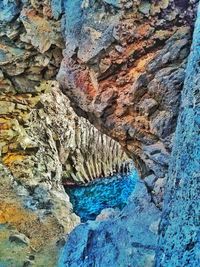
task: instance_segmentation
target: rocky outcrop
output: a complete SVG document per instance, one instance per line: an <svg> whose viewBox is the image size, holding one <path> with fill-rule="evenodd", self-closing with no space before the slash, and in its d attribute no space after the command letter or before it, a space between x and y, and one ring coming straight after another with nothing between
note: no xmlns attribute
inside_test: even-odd
<svg viewBox="0 0 200 267"><path fill-rule="evenodd" d="M94 261L97 266L156 266L162 267L181 266L199 266L199 221L200 207L198 199L199 193L199 173L200 169L199 158L199 110L199 53L200 49L199 36L200 19L198 14L191 51L186 70L186 77L182 94L182 100L180 108L180 114L178 122L170 165L166 188L166 196L164 204L164 210L159 229L159 242L157 247L151 246L152 252L149 256L145 246L145 253L143 256L141 242L135 242L134 234L138 232L141 228L144 230L147 222L142 220L138 226L134 225L135 214L138 219L145 210L144 206L140 209L141 205L141 201L147 197L146 193L135 202L135 196L122 213L122 217L116 217L101 223L88 223L87 225L79 226L71 234L60 258L60 266L90 266ZM152 181L156 177L150 176L144 180L149 188L151 186L155 189ZM146 240L150 235L146 228L145 233L140 233L146 246ZM79 238L82 233L84 241L81 245L77 247L76 242ZM121 229L120 224L123 220L124 211L126 214L126 223L130 222L130 225L124 224ZM140 213L131 214L135 209L129 209L135 203ZM153 263L153 247L157 251L156 264ZM149 207L146 213L146 218L152 215L151 211L153 207ZM162 82L161 85L169 86L168 85L161 75ZM134 226L130 233L125 232ZM164 123L160 129L165 130ZM111 252L106 254L107 257L104 257L106 251ZM154 83L156 92L158 88ZM155 77L160 75L158 71ZM135 194L139 196L139 194L136 190ZM183 5L182 1L177 3ZM155 65L159 65L159 60ZM125 254L128 250L130 254ZM121 231L124 235L121 237ZM152 236L152 242L155 242ZM155 222L153 229L155 230ZM116 233L118 234L116 241ZM137 251L136 255L133 253Z"/></svg>
<svg viewBox="0 0 200 267"><path fill-rule="evenodd" d="M0 265L3 266L15 267L28 266L28 262L34 266L45 266L46 264L51 267L55 266L58 259L59 247L59 240L63 240L63 234L72 230L79 222L79 218L71 212L71 205L64 190L52 188L50 189L47 184L43 183L36 186L34 191L29 191L20 184L16 184L15 178L5 167L1 162L0 165L0 174L1 172L0 186ZM35 206L32 205L32 209L27 209L24 204L28 205L33 202ZM49 256L51 253L51 259Z"/></svg>
<svg viewBox="0 0 200 267"><path fill-rule="evenodd" d="M116 170L122 168L121 163L128 158L121 150L119 145L106 136L101 134L85 120L78 119L69 106L69 101L60 93L57 85L54 81L61 61L63 44L61 34L59 2L42 1L27 1L23 4L13 1L1 2L0 25L1 42L0 49L0 122L0 150L4 164L11 170L14 176L30 185L35 182L46 180L60 181L62 167L65 172L64 176L82 182L101 176L109 175ZM96 143L95 148L89 143ZM53 93L45 94L52 89ZM44 159L38 157L45 154ZM102 165L97 162L103 161Z"/></svg>
<svg viewBox="0 0 200 267"><path fill-rule="evenodd" d="M160 240L156 266L162 267L175 266L198 266L200 262L199 253L199 248L200 242L199 237L200 223L199 219L200 211L199 195L200 191L200 156L199 152L200 144L199 130L200 122L200 93L199 89L200 83L200 70L199 66L200 56L200 5L194 33L193 42L186 71L186 77L184 85L184 89L182 95L181 110L178 122L171 161L165 194L164 210L160 227Z"/></svg>
<svg viewBox="0 0 200 267"><path fill-rule="evenodd" d="M138 163L137 167L143 172L144 176L151 174L144 179L147 187L160 194L164 185L162 177L166 175L177 118L180 108L181 113L176 136L174 140L175 144L166 190L166 199L159 233L160 237L156 266L197 266L199 262L199 206L198 202L199 180L198 174L200 170L198 152L199 145L198 130L199 98L198 83L199 41L198 43L199 25L197 20L195 37L192 52L186 72L186 80L183 95L182 106L180 107L180 99L185 73L186 62L190 44L188 15L195 14L196 3L192 1L161 1L151 4L147 1L141 3L132 10L132 1L124 1L124 5L118 5L116 1L109 2L105 1L88 7L92 1L85 1L87 4L81 15L77 15L73 25L77 30L72 36L70 30L66 30L66 50L60 72L58 76L63 88L63 92L69 96L79 114L85 116L94 124L121 142L125 149ZM129 233L124 233L123 238L119 234L116 241L116 233L120 233L134 225L133 220L129 224L120 228L121 218L115 218L99 223L90 223L76 228L70 236L60 260L60 266L89 266L94 261L96 265L139 266L153 266L153 251L151 255L152 262L145 262L141 250L141 242L137 243L139 253L132 259L132 251L123 258L126 252L136 247L131 235L137 227ZM126 217L126 222L136 217L129 210ZM80 233L85 237L80 246L76 246ZM106 251L112 251L107 257L103 257ZM142 237L149 237L148 230ZM157 195L155 200L162 203L162 197L158 200ZM70 26L66 18L66 29ZM91 20L91 15L99 19ZM140 208L141 197L137 204ZM142 27L139 20L142 16ZM131 206L130 202L126 210ZM145 250L145 256L149 255Z"/></svg>
<svg viewBox="0 0 200 267"><path fill-rule="evenodd" d="M44 81L55 78L62 56L62 49L63 45L60 30L60 22L52 17L47 1L41 5L39 1L11 1L0 1L0 153L1 157L0 170L1 175L0 184L0 255L0 265L19 267L34 264L38 266L55 266L57 259L58 248L55 243L61 238L65 232L70 232L79 222L79 218L71 212L72 207L64 190L61 186L61 166L55 146L55 141L46 133L51 133L47 123L44 118L44 106L40 101L41 96L53 83ZM13 241L12 236L25 236L29 241L26 245L19 242Z"/></svg>
<svg viewBox="0 0 200 267"><path fill-rule="evenodd" d="M1 158L0 171L1 175L0 188L0 224L6 226L0 229L0 239L1 245L0 265L8 266L21 267L23 262L27 262L29 254L33 255L35 266L47 265L55 267L59 248L56 244L65 234L70 232L80 221L78 217L72 213L72 207L62 185L64 184L86 183L94 178L112 174L114 172L127 172L129 167L128 157L121 149L118 143L101 133L84 119L79 119L69 105L69 100L59 91L57 82L49 81L41 83L37 96L29 94L18 94L12 95L2 94L0 98L4 100L5 105L1 105L0 128L0 138ZM26 249L17 242L8 243L10 236L20 235L28 236L30 241ZM48 258L51 251L52 259ZM13 249L13 253L7 251Z"/></svg>
<svg viewBox="0 0 200 267"><path fill-rule="evenodd" d="M79 119L70 106L69 101L61 92L55 79L62 57L63 43L61 33L60 13L58 1L9 1L0 1L0 171L1 175L0 188L0 225L4 225L0 230L0 265L7 266L21 267L24 263L28 267L28 255L31 253L34 266L56 266L58 247L55 243L63 238L64 233L68 233L81 221L72 211L72 207L62 185L62 182L66 184L85 183L97 177L102 177L117 172L128 171L129 167L128 157L121 149L119 144L107 136L101 133L84 119ZM24 236L28 238L27 247L22 247L18 237ZM48 257L52 253L52 260ZM15 242L11 237L15 236Z"/></svg>
<svg viewBox="0 0 200 267"><path fill-rule="evenodd" d="M2 124L8 141L15 133L12 128L17 128L19 124L26 124L27 108L31 109L38 105L38 97L44 89L44 82L55 78L61 62L64 45L61 35L62 30L65 40L65 51L62 65L58 77L64 93L68 95L77 113L87 118L99 129L121 143L124 149L134 160L143 177L148 177L155 190L149 187L154 202L160 207L162 200L162 193L156 193L163 184L168 165L171 148L171 141L174 133L180 102L180 94L184 78L184 71L190 45L192 28L196 7L196 1L134 1L87 1L77 0L75 1L28 1L21 3L14 1L2 2L0 17L1 40L0 59L1 73L0 78ZM9 151L7 144L2 144L3 152ZM9 163L15 155L4 159ZM25 134L21 127L21 137ZM29 151L35 148L30 144ZM92 177L91 170L86 173ZM23 155L17 155L18 159ZM81 171L75 170L76 174ZM23 141L27 142L26 137Z"/></svg>
<svg viewBox="0 0 200 267"><path fill-rule="evenodd" d="M0 223L4 225L0 235L1 241L0 249L7 266L28 266L34 262L35 266L45 265L54 266L57 259L56 241L78 224L79 219L72 213L68 198L61 185L61 178L64 177L65 183L87 182L97 176L104 176L118 170L127 169L121 164L127 157L115 142L99 132L83 119L78 119L69 107L69 101L59 91L54 81L59 69L58 79L63 91L69 98L78 115L85 117L100 130L119 142L128 155L133 159L144 180L137 194L126 208L121 215L104 222L79 226L70 237L69 242L80 239L79 233L83 233L84 239L79 247L66 245L65 252L69 257L62 256L61 263L71 265L71 256L75 256L77 264L89 264L94 260L108 264L116 262L123 266L124 262L141 266L152 265L156 247L156 222L160 215L157 207L161 208L165 181L178 114L180 110L180 99L191 40L194 18L198 1L192 0L133 1L129 0L74 0L18 1L0 1L0 108L1 194ZM184 264L198 265L197 251L198 205L197 197L199 164L196 160L198 156L198 63L198 41L193 46L194 53L190 59L183 98L183 106L175 141L178 145L174 149L168 182L165 208L160 229L161 235L157 261L158 266L176 265L179 260ZM104 247L113 252L112 258L103 258L100 249ZM115 234L119 229L124 234L120 245ZM88 134L92 135L94 144L88 144ZM14 253L7 252L11 240ZM177 253L175 257L171 257L174 248ZM183 168L184 163L188 163L184 173ZM118 252L123 243L123 253ZM61 53L65 46L64 59ZM192 95L188 95L190 87ZM52 251L52 259L48 258ZM138 227L144 222L143 228Z"/></svg>
<svg viewBox="0 0 200 267"><path fill-rule="evenodd" d="M14 1L1 1L0 6L0 34L1 38L0 47L0 52L1 82L0 86L1 92L14 93L36 93L36 86L40 84L42 80L48 80L55 77L62 58L62 54L63 42L61 36L60 21L55 18L52 13L50 0L43 3L40 1L24 1L23 4L18 1Z"/></svg>
<svg viewBox="0 0 200 267"><path fill-rule="evenodd" d="M90 221L75 228L69 236L60 256L58 267L83 267L94 266L105 267L103 266L132 267L153 267L156 248L157 246L157 234L160 217L160 212L151 201L150 196L148 195L146 187L142 181L137 181L135 191L128 204L119 215L116 211L116 215L110 214L110 218L108 218L96 221Z"/></svg>
<svg viewBox="0 0 200 267"><path fill-rule="evenodd" d="M171 149L171 142L174 134L180 103L180 95L184 80L186 63L191 41L191 34L196 8L196 1L92 1L65 1L65 36L66 46L62 63L58 76L64 94L68 95L77 113L87 118L98 128L120 142L124 149L134 160L143 177L154 174L154 181L164 178L167 171ZM158 206L162 201L162 196L154 197L154 201Z"/></svg>
<svg viewBox="0 0 200 267"><path fill-rule="evenodd" d="M0 230L0 237L2 254L0 260L4 260L2 264L8 264L9 257L11 264L19 260L19 265L12 265L17 267L25 261L29 253L33 253L35 266L40 266L42 261L51 266L55 266L59 247L56 246L56 242L63 237L64 233L69 233L80 221L78 217L72 213L72 207L62 185L64 184L86 183L94 178L109 175L116 171L125 173L129 168L128 158L117 143L98 131L84 119L79 119L70 106L67 97L62 94L56 82L49 81L41 83L37 96L29 94L1 95L5 104L1 106L0 127L1 168L0 195L0 224L5 224L5 228ZM29 237L30 242L27 248L8 243L9 235L13 235L14 230L14 235L23 234ZM10 247L14 247L14 254L5 253ZM52 251L53 260L49 259L47 254ZM8 225L12 226L13 230L9 230ZM12 113L8 110L12 105ZM19 255L16 253L20 250Z"/></svg>

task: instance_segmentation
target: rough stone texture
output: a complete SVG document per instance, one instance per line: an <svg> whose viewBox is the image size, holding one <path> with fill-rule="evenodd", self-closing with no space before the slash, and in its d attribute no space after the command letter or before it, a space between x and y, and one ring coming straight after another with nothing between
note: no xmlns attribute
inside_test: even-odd
<svg viewBox="0 0 200 267"><path fill-rule="evenodd" d="M3 161L16 177L25 181L27 178L27 183L32 183L44 180L60 180L63 165L67 176L71 175L78 176L77 180L89 178L90 179L112 173L116 168L120 168L121 163L128 157L123 153L118 145L108 137L98 134L97 130L84 120L79 120L69 107L69 101L58 91L56 83L51 81L55 76L58 70L62 57L62 51L63 45L61 35L61 27L60 22L63 5L58 1L25 1L21 4L15 1L4 1L0 3L1 7L0 16L0 36L1 34L0 56L0 149ZM96 161L100 160L104 160L104 166L97 166L97 162L90 160L94 155L96 151ZM93 148L89 141L97 144L89 154L89 150ZM95 166L84 166L84 159L90 165L94 164ZM46 94L50 89L54 90L52 94ZM30 172L28 165L31 165L30 160L33 165ZM41 154L45 154L44 159L39 158ZM112 152L108 152L109 145L112 149ZM83 174L83 167L87 174ZM119 155L114 157L114 153ZM22 171L23 175L19 173Z"/></svg>
<svg viewBox="0 0 200 267"><path fill-rule="evenodd" d="M10 225L15 229L29 236L31 240L30 245L27 249L20 247L19 258L16 254L19 248L8 242L10 228L0 229L0 240L2 244L0 258L7 266L21 267L22 263L33 248L35 257L35 266L39 266L40 262L44 261L49 266L55 266L57 253L56 242L65 234L70 232L80 221L78 217L72 213L72 208L69 199L62 186L62 179L65 184L85 183L97 177L109 175L116 171L119 172L128 171L130 164L126 155L115 141L101 133L83 118L80 120L69 105L69 100L59 91L57 82L47 81L40 84L37 95L25 94L17 94L13 95L1 94L0 100L2 112L0 116L0 147L2 164L0 170L1 175L0 188L0 224ZM14 254L5 253L11 247L15 250ZM52 261L48 256L48 252L54 251ZM10 170L10 174L6 171L5 166ZM32 220L41 222L32 224ZM14 264L16 256L18 259L16 265ZM16 219L12 218L14 212ZM37 230L39 234L34 234Z"/></svg>
<svg viewBox="0 0 200 267"><path fill-rule="evenodd" d="M145 183L150 194L147 199L154 202L160 209L162 202L164 185L180 102L180 96L185 74L185 68L191 40L191 35L196 7L198 1L192 0L133 1L129 0L77 0L15 1L0 1L0 147L2 159L4 164L1 168L2 181L1 208L1 224L7 223L5 228L1 233L2 246L0 250L4 259L11 258L7 266L21 266L22 258L26 267L34 258L24 260L32 250L39 251L35 261L35 266L45 265L54 266L56 261L55 242L64 232L69 232L79 220L71 213L67 197L60 185L63 171L74 174L80 183L77 165L84 166L88 171L84 178L92 173L91 167L83 165L81 152L78 162L76 150L68 157L60 138L65 136L61 130L68 125L54 117L54 111L47 107L52 102L52 95L56 99L65 99L55 92L45 96L46 89L51 82L44 83L55 78L62 59L62 50L64 46L61 36L61 29L66 39L64 58L58 77L64 93L68 95L77 113L87 118L98 128L120 142L124 149L134 160L145 179ZM198 196L194 191L185 191L194 181L181 177L181 184L172 170L169 184L167 202L169 209L165 212L161 226L161 232L164 237L160 242L161 248L158 254L158 266L176 264L178 259L174 257L174 262L170 262L174 237L181 241L176 245L184 263L188 260L189 255L196 265L196 227L195 216L191 216L192 208L187 202L185 196ZM26 250L16 247L14 257L7 242L10 235L9 224L18 232L28 236L32 245ZM191 164L191 169L186 169L186 174L190 174L196 167L198 179L199 165L192 162L192 152L198 144L197 136L193 144L188 149L186 146L192 137L184 135L179 139L186 141L185 149L180 152L176 148L174 153L181 153L187 156L181 158L181 162ZM190 107L186 118L198 124L197 111L193 114ZM191 234L183 224L186 220L194 227L194 234L190 242ZM155 246L151 249L148 265L152 264ZM133 253L145 255L149 252L140 248ZM99 224L104 238L99 243L105 244L106 234ZM111 248L118 246L117 240L111 240ZM198 90L195 89L196 100L194 101L196 109L198 101ZM198 131L188 124L188 133ZM57 105L55 109L62 118L63 114ZM141 217L143 222L151 209L146 209L146 215ZM144 228L142 232L149 239L149 233ZM40 249L45 242L51 247ZM134 216L130 217L124 227L128 227L128 221L132 221ZM182 241L185 245L187 253L180 245ZM172 194L175 188L179 188L176 195ZM177 204L180 196L185 201ZM5 165L10 169L11 175L5 169ZM30 210L21 208L25 204ZM182 221L177 219L180 212ZM113 257L121 264L121 259ZM122 230L123 226L119 219L119 224ZM69 158L73 161L68 165ZM179 167L173 165L176 171ZM133 227L130 233L135 233ZM186 213L182 212L186 206ZM180 232L178 226L184 230ZM134 225L138 227L139 221ZM21 258L16 258L19 253ZM158 210L152 205L152 209ZM127 248L131 247L129 242ZM53 256L49 259L51 252Z"/></svg>
<svg viewBox="0 0 200 267"><path fill-rule="evenodd" d="M27 186L34 187L39 183L46 182L59 184L62 177L66 182L77 183L84 183L96 178L110 175L115 172L128 171L129 167L129 162L128 158L117 143L106 135L102 134L84 119L79 119L70 106L69 101L60 91L56 82L48 81L41 83L39 89L40 93L35 97L28 95L1 96L5 105L1 106L3 113L0 117L1 122L0 143L3 163L9 168L17 181ZM28 106L28 104L35 101L34 106ZM12 107L12 114L6 109Z"/></svg>
<svg viewBox="0 0 200 267"><path fill-rule="evenodd" d="M180 94L182 89L185 73L185 67L190 46L192 29L196 8L196 1L187 1L183 3L179 1L96 1L68 0L65 4L65 19L64 23L66 46L62 63L58 76L64 94L68 95L77 113L87 118L98 128L120 142L126 151L134 160L143 177L153 173L157 178L164 178L167 171L169 157L171 150L171 141L175 130L180 102ZM160 205L160 196L155 201L156 205Z"/></svg>
<svg viewBox="0 0 200 267"><path fill-rule="evenodd" d="M170 165L166 189L166 195L164 205L164 210L160 227L160 237L159 248L157 256L156 266L163 267L174 266L178 267L185 266L195 267L200 265L200 222L199 218L200 212L200 204L199 200L200 188L200 137L199 133L200 125L200 68L199 64L200 58L200 5L197 18L193 40L193 44L191 50L186 71L186 76L182 98L181 110L178 122L174 143L172 157Z"/></svg>
<svg viewBox="0 0 200 267"><path fill-rule="evenodd" d="M64 93L68 95L77 113L86 117L98 128L120 142L124 149L134 160L143 177L153 174L159 179L164 178L167 170L169 157L171 150L171 142L176 124L184 75L185 65L190 45L191 32L197 1L186 1L182 4L178 1L124 1L96 1L92 0L60 1L34 1L20 2L15 1L1 2L0 25L1 42L0 57L0 76L1 104L0 113L4 116L9 113L8 123L3 119L3 125L8 128L4 130L8 140L14 133L7 124L17 127L18 122L11 114L18 112L20 120L26 121L26 109L33 108L38 102L39 90L43 90L40 85L45 80L54 79L60 65L64 43L61 37L61 29L66 39L64 58L58 77ZM161 206L162 196L154 196L155 205ZM17 103L17 111L13 105ZM25 134L22 128L21 135ZM8 149L5 145L4 152Z"/></svg>
<svg viewBox="0 0 200 267"><path fill-rule="evenodd" d="M59 248L56 244L58 240L62 238L64 233L69 232L79 223L79 218L71 212L71 205L68 200L64 190L55 189L49 190L45 184L41 185L38 185L38 189L43 189L43 195L44 199L36 202L44 206L39 208L35 212L25 208L23 201L25 197L29 197L30 192L21 185L16 187L15 182L15 178L5 167L1 162L0 164L0 172L1 176L0 183L0 265L7 267L22 267L24 263L30 255L34 256L34 266L45 266L46 264L51 267L55 267L57 261L58 251ZM49 258L49 253L51 254L51 258ZM20 238L24 242L20 242Z"/></svg>
<svg viewBox="0 0 200 267"><path fill-rule="evenodd" d="M115 141L100 133L84 119L79 119L70 107L68 99L58 90L58 84L54 81L62 59L62 48L64 47L61 34L61 4L56 1L14 1L0 1L0 159L1 163L0 170L0 225L6 224L0 231L0 241L2 245L0 249L0 264L10 267L21 267L26 259L28 254L34 252L35 258L34 262L35 266L55 266L57 258L56 242L65 234L70 232L80 221L78 217L72 213L72 207L62 185L62 179L66 183L85 183L94 178L109 175L116 171L127 171L129 167L128 158ZM16 235L25 234L30 238L30 245L26 248L20 247L15 243L8 242L12 229ZM52 260L48 255L52 253Z"/></svg>
<svg viewBox="0 0 200 267"><path fill-rule="evenodd" d="M106 266L129 267L154 267L154 262L155 252L157 244L157 234L160 217L160 210L149 200L151 199L143 182L138 181L136 185L135 191L129 201L129 203L120 214L116 211L116 215L112 213L110 215L110 219L105 217L105 219L100 221L90 221L75 228L69 236L66 244L61 254L58 267L86 267L91 266L102 267Z"/></svg>
<svg viewBox="0 0 200 267"><path fill-rule="evenodd" d="M145 182L152 195L156 195L155 203L159 205L162 201L164 182L163 178L167 171L174 133L180 106L180 98L185 76L185 68L191 40L191 17L195 12L197 1L135 1L135 7L132 1L124 1L116 9L115 0L107 6L107 1L99 1L95 8L94 1L85 1L82 12L78 12L73 24L69 24L67 15L65 24L66 48L63 62L58 77L64 93L68 95L78 113L86 117L99 128L121 142L124 147L135 160L142 174L146 177ZM177 144L173 155L167 187L167 194L162 222L160 230L160 247L158 251L157 266L199 266L199 208L198 199L199 184L198 179L199 168L198 105L198 67L199 55L197 56L195 66L189 65L187 70L189 77L186 81L187 91L195 93L195 98L189 97L183 103L183 109L176 139ZM129 263L131 256L127 256L123 245L128 243L137 227L132 229L131 233L124 233L129 226L125 224L120 228L121 219L94 224L82 225L75 229L70 236L60 260L60 266L92 266L93 262L98 266L150 266L154 263L140 262L139 252ZM120 238L120 231L124 234L121 243L112 233L119 233ZM65 11L70 13L70 0ZM193 50L199 46L199 42L195 41ZM78 29L71 34L69 27ZM81 7L80 1L76 0L76 5ZM144 236L148 238L149 234L145 232ZM80 234L83 238L81 244ZM126 222L130 221L126 216ZM78 240L80 246L76 245Z"/></svg>
<svg viewBox="0 0 200 267"><path fill-rule="evenodd" d="M54 149L50 144L54 144L48 136L41 140L44 135L39 135L38 128L44 131L45 122L39 116L39 110L42 111L40 96L48 88L44 84L44 80L54 79L62 57L62 50L63 44L60 32L60 22L53 18L47 1L41 4L41 1L0 1L0 153L1 157L0 174L0 223L1 227L0 234L0 265L12 267L28 266L32 263L36 266L56 266L58 249L56 247L56 241L60 239L65 232L70 232L79 221L78 217L71 212L72 208L64 191L58 184L61 169ZM25 234L30 240L30 244L26 247L8 241L13 230L17 234ZM32 253L35 261L27 263ZM38 122L34 124L33 117L37 116Z"/></svg>

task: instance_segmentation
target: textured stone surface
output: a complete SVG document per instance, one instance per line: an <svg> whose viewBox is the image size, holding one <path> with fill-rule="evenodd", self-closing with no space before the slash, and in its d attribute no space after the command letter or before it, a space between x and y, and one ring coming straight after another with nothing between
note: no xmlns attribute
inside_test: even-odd
<svg viewBox="0 0 200 267"><path fill-rule="evenodd" d="M128 158L117 143L101 133L85 120L77 117L70 107L68 99L59 90L55 78L61 62L64 45L61 34L61 15L63 5L57 1L9 1L0 1L0 155L1 165L0 172L1 176L0 201L0 225L5 224L5 228L0 231L0 241L2 245L0 249L0 264L10 267L21 267L33 248L35 258L34 262L35 266L55 266L56 262L58 249L55 244L64 234L70 232L79 222L79 218L73 213L69 199L62 186L62 179L66 183L84 183L94 178L109 175L118 170L126 171L129 164L124 163ZM30 245L26 248L8 242L11 231L10 227L18 233L24 234L30 238ZM52 260L48 255L52 253Z"/></svg>
<svg viewBox="0 0 200 267"><path fill-rule="evenodd" d="M0 143L1 159L3 164L0 170L1 176L0 198L1 202L0 213L2 217L0 224L9 224L15 229L31 236L30 251L32 246L32 242L39 242L34 248L36 252L41 251L41 247L44 246L45 254L47 258L43 259L42 253L35 253L35 261L39 263L40 261L45 260L47 265L50 260L47 256L46 252L54 250L54 258L51 264L55 267L57 249L55 243L65 233L69 233L79 222L79 218L71 212L72 208L69 199L62 186L62 179L65 184L84 183L98 177L109 175L116 171L126 172L130 163L125 163L128 159L126 155L115 141L102 134L84 119L79 119L72 109L69 105L69 101L59 90L56 82L49 81L44 83L38 88L39 92L36 96L29 94L17 94L10 96L6 94L1 94L0 99L3 99L1 107L2 112L0 118ZM5 260L7 266L11 267L7 261L10 256L12 263L16 254L10 255L5 252L11 245L2 237L1 241L4 245L3 250L0 260ZM25 259L28 252L20 248L21 262ZM42 237L42 241L37 234L34 237L34 241L32 241L32 232L37 231L38 227L42 227L38 234ZM41 224L34 224L30 227L32 219L37 220L41 220ZM12 177L5 170L5 165L10 170ZM12 218L14 212L17 218L15 223ZM7 229L2 232L6 232L5 236L9 235ZM51 245L50 248L46 242L46 238ZM28 213L32 214L27 219ZM15 202L18 203L16 207Z"/></svg>
<svg viewBox="0 0 200 267"><path fill-rule="evenodd" d="M46 206L41 210L34 212L29 209L24 208L23 201L24 197L30 194L30 192L21 186L16 187L14 183L15 178L5 167L1 162L0 164L0 172L1 176L0 183L0 265L7 267L21 267L26 260L28 259L29 255L34 255L34 266L43 266L47 265L53 267L56 265L58 253L58 248L56 244L57 241L62 238L64 233L69 232L78 224L79 218L71 212L71 206L67 200L67 197L64 191L58 189L49 191L46 187L45 193L48 194L52 204L51 209ZM51 253L51 258L49 258L49 253ZM47 214L43 214L45 210Z"/></svg>
<svg viewBox="0 0 200 267"><path fill-rule="evenodd" d="M97 266L102 267L107 266L130 267L134 266L143 267L153 267L156 247L157 245L157 234L160 212L150 200L150 197L143 182L136 182L136 189L129 201L129 204L125 207L121 213L110 214L110 218L105 218L99 221L90 221L75 228L69 236L66 244L61 254L58 267L74 267L80 267Z"/></svg>
<svg viewBox="0 0 200 267"><path fill-rule="evenodd" d="M110 17L100 21L98 25L91 24L95 28L85 35L85 28L88 29L90 12L96 17L104 10L104 5L90 8L88 0L79 25L78 34L69 38L66 33L67 45L74 49L74 53L66 51L58 78L62 85L64 93L68 94L78 112L88 118L97 126L121 142L129 153L137 160L139 169L146 175L152 174L145 179L148 188L150 188L152 199L158 206L162 202L164 179L169 163L169 156L172 146L172 140L176 126L177 117L179 112L181 92L185 75L185 69L191 38L187 33L191 33L191 22L189 18L192 13L191 7L195 8L197 1L155 1L150 5L148 1L141 3L138 9L143 19L133 10L127 19L125 11L122 18L120 9L106 9ZM167 194L160 232L160 246L156 266L199 266L199 206L198 201L199 181L198 176L199 170L198 109L198 100L199 96L198 85L198 35L195 40L193 48L194 54L188 65L182 111L175 141L175 146L167 186ZM71 234L61 258L60 266L90 266L94 261L97 266L117 265L122 266L150 266L154 263L135 262L139 253L129 262L129 255L120 262L120 256L125 254L124 244L128 244L123 240L121 244L111 235L112 231L116 234L120 226L120 221L108 221L101 224L91 224L80 226ZM104 26L113 15L113 31L105 31ZM134 4L124 0L124 8L130 11ZM83 234L83 243L76 247L76 243ZM159 227L154 222L150 229L155 230ZM124 234L123 238L130 239L132 234ZM87 40L81 42L82 32ZM109 40L111 45L106 47L105 40ZM128 225L123 225L121 232L126 230ZM142 30L138 21L141 18ZM94 31L97 37L92 39ZM149 22L146 26L144 21ZM82 57L83 48L85 52ZM147 231L145 237L149 236ZM131 24L135 20L135 25Z"/></svg>
<svg viewBox="0 0 200 267"><path fill-rule="evenodd" d="M143 177L153 173L158 178L163 178L167 171L169 158L171 151L171 142L174 134L180 103L180 94L182 89L185 73L185 68L190 46L193 23L196 11L196 4L193 0L183 4L178 1L121 1L119 6L117 1L84 1L84 6L81 0L72 1L68 0L65 5L65 38L66 46L62 63L58 76L64 94L68 95L77 113L87 118L98 128L120 142L129 155L133 158ZM160 197L155 201L160 206ZM76 8L77 12L73 13Z"/></svg>
<svg viewBox="0 0 200 267"><path fill-rule="evenodd" d="M79 119L73 111L69 104L69 100L61 93L56 82L49 81L44 83L38 88L40 93L36 96L26 95L0 96L4 100L0 101L1 105L2 114L0 118L1 123L0 144L3 163L9 168L18 183L34 188L39 183L47 182L57 184L61 182L62 177L66 183L83 183L91 180L95 178L112 175L115 172L126 172L129 168L129 161L126 155L115 141L105 135L102 134L84 119Z"/></svg>
<svg viewBox="0 0 200 267"><path fill-rule="evenodd" d="M162 267L175 266L199 266L200 262L200 219L199 221L200 209L199 197L200 189L200 138L199 134L200 118L200 93L199 89L200 83L200 69L199 65L200 55L200 5L197 18L193 40L193 44L191 50L186 71L186 77L182 96L181 111L178 122L173 149L166 189L166 195L164 205L164 211L160 227L160 240L156 266Z"/></svg>
<svg viewBox="0 0 200 267"><path fill-rule="evenodd" d="M45 82L55 78L60 67L58 78L64 93L68 95L74 108L78 114L87 118L99 129L121 143L127 153L132 157L143 176L149 193L148 199L161 208L163 196L163 190L180 103L180 97L185 74L185 68L191 41L191 36L197 1L191 0L134 1L128 0L76 0L16 1L0 1L0 143L1 157L4 164L1 168L2 181L1 208L0 212L1 224L7 223L20 232L29 236L31 247L26 250L16 247L14 255L8 241L10 234L9 227L0 232L2 241L0 251L8 266L21 267L23 261L26 266L34 260L26 257L33 249L39 253L34 262L35 266L50 264L55 267L56 258L55 241L65 233L71 230L78 221L71 212L67 197L60 186L63 169L66 177L73 173L80 183L79 166L87 168L87 174L82 176L93 178L94 174L102 172L92 171L91 165L85 167L82 154L87 148L81 141L76 143L84 147L83 152L72 149L73 153L67 158L69 150L63 144L63 139L69 141L62 129L68 129L66 109L61 110L66 99L55 93L45 94L52 82ZM190 177L195 173L197 182L199 169L197 159L198 133L198 91L193 82L186 82L188 89L193 87L195 97L193 102L190 98L182 104L189 108L182 113L180 124L186 120L186 135L179 126L177 141L182 150L175 148L174 155L181 155L181 163L173 163L168 181L166 202L170 209L165 210L160 232L165 237L160 240L161 248L158 254L157 266L177 266L177 261L182 260L183 264L188 264L188 258L191 258L190 264L196 264L197 230L196 216L192 211L198 201L195 199L199 184L190 179L186 179L186 175ZM152 265L155 247L154 247L145 263L139 260L134 264ZM175 238L180 241L175 246L180 256L172 257ZM99 244L105 244L106 235L103 229L97 227L97 234L100 229L103 237ZM179 170L185 169L185 162L188 166L179 181L177 174ZM149 255L149 251L135 250L133 254ZM198 68L196 64L193 77L198 78ZM110 242L113 249L116 245L117 239ZM144 229L140 230L147 235L147 240L151 235ZM62 51L66 47L61 69ZM131 215L124 226L128 227L129 220L133 223ZM65 44L61 39L61 30L65 37ZM112 260L117 260L121 265L121 259L114 256ZM155 233L156 222L150 227ZM112 234L109 224L116 224L109 221L107 227ZM55 111L59 114L60 120L54 116ZM50 245L41 249L45 242ZM187 224L192 224L188 233ZM142 221L146 220L147 209ZM5 171L5 164L11 173ZM88 133L95 132L89 127ZM119 219L119 227L124 227ZM83 231L88 241L88 233ZM188 68L194 69L191 63ZM194 200L187 202L192 196ZM23 208L24 203L29 210ZM180 206L179 198L183 199ZM134 226L129 232L134 232ZM74 126L74 117L71 122ZM198 215L198 205L196 211ZM85 228L89 226L79 226Z"/></svg>

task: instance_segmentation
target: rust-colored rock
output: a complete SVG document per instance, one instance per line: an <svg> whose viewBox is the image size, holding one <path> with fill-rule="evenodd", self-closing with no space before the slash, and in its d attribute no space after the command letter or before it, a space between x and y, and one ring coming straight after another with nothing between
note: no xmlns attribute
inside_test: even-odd
<svg viewBox="0 0 200 267"><path fill-rule="evenodd" d="M180 97L184 79L184 72L191 41L191 37L196 9L195 1L188 1L181 4L177 1L136 1L128 1L122 1L120 6L113 5L116 1L96 3L89 1L87 5L81 7L81 0L77 5L82 11L82 16L77 12L73 21L70 15L74 6L68 2L66 9L66 28L65 32L66 46L62 63L58 76L64 94L68 95L77 113L87 118L99 129L119 141L125 150L134 160L143 177L153 173L158 178L162 178L166 175L171 148L171 143L174 132L179 111Z"/></svg>

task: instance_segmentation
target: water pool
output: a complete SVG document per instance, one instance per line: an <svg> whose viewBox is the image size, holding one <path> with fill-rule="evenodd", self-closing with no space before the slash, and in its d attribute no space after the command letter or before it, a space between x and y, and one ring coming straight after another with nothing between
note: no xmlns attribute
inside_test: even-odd
<svg viewBox="0 0 200 267"><path fill-rule="evenodd" d="M65 187L65 189L70 198L70 200L73 206L73 211L81 218L81 222L85 222L88 220L95 220L96 216L100 214L103 209L108 208L117 208L121 210L127 203L129 197L133 191L135 186L136 180L138 176L136 170L130 173L125 175L117 175L101 179L98 179L84 186L69 187Z"/></svg>

